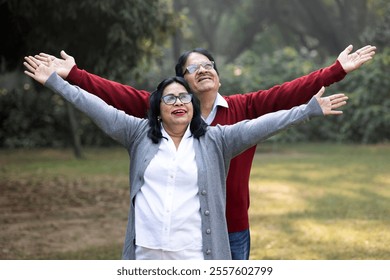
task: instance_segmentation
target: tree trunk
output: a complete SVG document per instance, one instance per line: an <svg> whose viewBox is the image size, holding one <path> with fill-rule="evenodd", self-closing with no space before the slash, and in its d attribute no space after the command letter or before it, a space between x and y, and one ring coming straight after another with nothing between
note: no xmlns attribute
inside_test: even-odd
<svg viewBox="0 0 390 280"><path fill-rule="evenodd" d="M173 58L175 62L179 57L182 51L181 49L182 47L182 36L181 29L177 28L175 32L172 37L172 44ZM182 5L180 1L181 0L174 0L173 5L174 13L176 14L180 14L182 9Z"/></svg>

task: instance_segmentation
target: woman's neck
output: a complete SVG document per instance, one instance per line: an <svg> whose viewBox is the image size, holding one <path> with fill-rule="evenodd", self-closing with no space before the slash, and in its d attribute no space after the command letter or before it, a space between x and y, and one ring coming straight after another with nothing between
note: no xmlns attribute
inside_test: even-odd
<svg viewBox="0 0 390 280"><path fill-rule="evenodd" d="M184 126L185 125L181 126L176 125L175 128L167 127L163 124L165 130L169 136L170 136L174 143L177 150L184 135L187 129L188 125Z"/></svg>

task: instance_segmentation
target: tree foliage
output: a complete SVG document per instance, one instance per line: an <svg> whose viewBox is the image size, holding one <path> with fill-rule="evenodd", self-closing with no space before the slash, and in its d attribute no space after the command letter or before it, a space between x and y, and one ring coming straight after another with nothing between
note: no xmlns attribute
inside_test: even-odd
<svg viewBox="0 0 390 280"><path fill-rule="evenodd" d="M45 52L57 55L63 49L77 58L78 65L94 73L120 81L127 80L129 74L142 60L160 55L163 43L174 29L175 23L172 12L165 0L126 0L116 1L102 0L64 1L54 0L50 1L38 0L25 1L21 0L0 0L1 32L4 36L0 48L0 63L1 67L0 86L1 109L0 134L0 146L11 147L52 146L63 146L73 142L78 142L77 135L82 134L81 141L85 144L99 144L110 143L91 123L89 119L77 112L74 114L69 106L51 93L42 93L45 89L23 77L22 68L23 56Z"/></svg>
<svg viewBox="0 0 390 280"><path fill-rule="evenodd" d="M0 55L4 59L8 69L21 65L21 59L24 55L45 52L56 54L62 49L76 57L79 64L85 68L100 75L105 75L116 79L123 80L130 70L135 68L140 59L155 54L160 44L173 30L173 15L164 2L156 0L126 0L118 1L100 0L66 1L54 0L50 1L40 0L25 1L21 0L10 0L1 2L2 25L2 33L6 33L8 37L2 43Z"/></svg>
<svg viewBox="0 0 390 280"><path fill-rule="evenodd" d="M57 55L62 48L75 57L79 67L96 74L141 88L152 89L163 78L174 74L174 66L177 58L182 51L200 46L210 49L217 61L222 85L221 94L240 93L263 89L288 81L333 63L338 54L351 42L357 48L367 43L377 45L378 51L374 60L348 76L341 82L328 88L327 93L346 92L351 98L343 116L313 121L272 139L276 141L320 140L365 143L389 142L390 118L389 113L390 87L388 78L390 59L390 3L386 0L214 0L185 1L181 0L86 0L82 1L0 0L0 29L4 39L0 47L0 147L68 146L74 134L79 134L83 145L112 145L112 141L96 128L86 116L76 112L77 125L70 134L69 109L61 98L51 93L41 93L45 89L22 74L23 56L43 51Z"/></svg>
<svg viewBox="0 0 390 280"><path fill-rule="evenodd" d="M212 50L218 59L222 83L221 93L232 94L270 88L274 85L299 77L319 68L333 63L337 55L348 45L352 43L357 48L366 44L378 45L378 53L373 62L364 66L355 73L350 74L345 80L329 89L329 93L341 91L350 94L350 104L345 111L345 116L337 118L330 118L325 122L319 121L297 128L273 139L286 141L311 140L346 141L362 143L389 142L389 111L390 88L387 77L390 72L388 64L389 57L388 48L390 41L390 3L385 0L266 0L258 1L254 0L219 3L201 0L201 5L192 4L191 8L187 10L183 9L188 17L187 21L194 30L194 37L187 36L192 44L196 43ZM214 6L220 4L224 12L214 14Z"/></svg>
<svg viewBox="0 0 390 280"><path fill-rule="evenodd" d="M367 42L365 34L371 32L371 27L383 19L386 0L248 0L226 1L221 0L213 1L204 0L192 1L186 5L184 0L175 0L183 2L182 11L187 17L187 23L190 27L186 31L182 45L187 48L195 44L209 49L213 52L224 57L226 62L231 62L248 49L260 49L267 52L272 52L277 48L281 48L286 46L298 49L304 48L317 51L323 61L330 55L336 55L349 44L359 45ZM193 33L187 34L189 29Z"/></svg>
<svg viewBox="0 0 390 280"><path fill-rule="evenodd" d="M390 46L381 50L373 63L371 63L361 71L356 72L351 75L352 77L345 82L344 87L346 91L351 92L350 97L350 104L345 113L350 117L341 125L340 136L341 140L351 140L362 143L371 143L386 142L390 141L390 81L389 77L390 69Z"/></svg>

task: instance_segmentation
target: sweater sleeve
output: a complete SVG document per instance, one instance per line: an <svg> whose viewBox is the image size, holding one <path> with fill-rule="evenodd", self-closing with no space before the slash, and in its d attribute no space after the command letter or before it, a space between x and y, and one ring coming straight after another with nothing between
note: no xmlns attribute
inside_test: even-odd
<svg viewBox="0 0 390 280"><path fill-rule="evenodd" d="M89 92L96 95L102 99L108 104L116 108L124 111L128 114L140 118L145 118L149 103L150 92L143 90L138 90L130 86L121 84L113 81L108 80L80 69L75 65L71 70L67 78L66 79L72 84L76 85Z"/></svg>
<svg viewBox="0 0 390 280"><path fill-rule="evenodd" d="M108 135L126 147L128 147L130 142L132 142L135 136L135 132L142 122L142 120L128 115L124 112L117 109L109 105L99 98L76 86L71 85L60 77L55 73L53 73L46 82L45 86L57 93L63 97L77 108L88 116Z"/></svg>
<svg viewBox="0 0 390 280"><path fill-rule="evenodd" d="M264 115L252 120L244 120L233 125L221 126L216 126L222 129L222 138L224 145L224 149L229 157L233 157L236 156L243 151L253 146L290 127L309 120L310 118L323 115L322 109L314 96L312 98L308 104L298 106L288 110L282 110Z"/></svg>
<svg viewBox="0 0 390 280"><path fill-rule="evenodd" d="M323 86L328 86L343 79L346 75L346 73L337 59L336 62L330 66L320 69L309 74L273 87L267 90L258 90L260 91L244 94L239 94L225 97L228 101L235 109L242 117L242 119L252 119L268 113L280 110L286 110L299 105L307 103L321 88Z"/></svg>

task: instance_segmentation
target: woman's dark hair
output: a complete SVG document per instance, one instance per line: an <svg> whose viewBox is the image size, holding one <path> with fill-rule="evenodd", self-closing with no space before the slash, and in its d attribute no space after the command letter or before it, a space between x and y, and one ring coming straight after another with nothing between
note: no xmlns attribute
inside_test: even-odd
<svg viewBox="0 0 390 280"><path fill-rule="evenodd" d="M178 83L184 86L188 93L191 93L190 87L184 78L175 76L165 79L158 85L156 90L151 94L149 104L148 116L149 126L148 136L152 141L154 143L158 143L163 138L161 130L160 118L160 108L161 98L163 94L164 89L169 85L173 83ZM190 130L193 136L198 139L206 133L207 125L203 120L201 116L200 106L200 102L198 98L194 95L192 95L193 115L190 125Z"/></svg>
<svg viewBox="0 0 390 280"><path fill-rule="evenodd" d="M196 52L194 53L199 53L207 57L210 61L214 61L214 68L218 75L220 75L219 74L216 63L213 57L210 52L205 49L201 48L196 48L192 50L184 52L179 58L177 63L175 67L176 75L176 76L183 77L184 77L184 71L185 73L184 65L185 65L190 54Z"/></svg>

